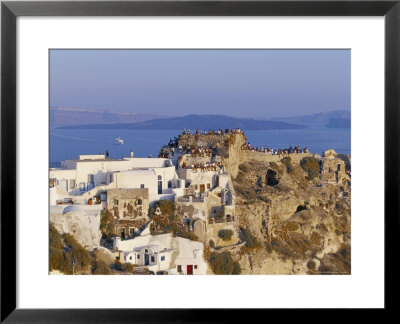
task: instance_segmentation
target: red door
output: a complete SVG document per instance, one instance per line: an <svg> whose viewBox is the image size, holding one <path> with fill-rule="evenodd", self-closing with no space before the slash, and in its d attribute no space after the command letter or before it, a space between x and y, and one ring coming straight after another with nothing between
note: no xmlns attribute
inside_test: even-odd
<svg viewBox="0 0 400 324"><path fill-rule="evenodd" d="M187 275L192 275L193 273L193 265L187 265Z"/></svg>

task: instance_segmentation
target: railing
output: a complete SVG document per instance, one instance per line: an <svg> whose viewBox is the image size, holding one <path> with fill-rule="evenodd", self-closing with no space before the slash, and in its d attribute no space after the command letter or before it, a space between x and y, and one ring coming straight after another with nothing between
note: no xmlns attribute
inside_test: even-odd
<svg viewBox="0 0 400 324"><path fill-rule="evenodd" d="M49 162L49 167L52 168L61 168L61 162Z"/></svg>

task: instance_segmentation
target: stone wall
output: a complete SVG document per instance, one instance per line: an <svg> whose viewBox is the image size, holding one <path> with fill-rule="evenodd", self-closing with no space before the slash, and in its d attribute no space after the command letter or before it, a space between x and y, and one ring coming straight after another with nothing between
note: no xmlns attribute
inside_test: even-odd
<svg viewBox="0 0 400 324"><path fill-rule="evenodd" d="M342 159L336 158L326 158L321 161L322 166L321 167L321 179L323 183L342 183L343 179L347 178L347 176L345 170L345 163Z"/></svg>
<svg viewBox="0 0 400 324"><path fill-rule="evenodd" d="M214 241L215 245L218 246L225 246L234 244L238 242L239 240L237 227L235 222L224 222L222 223L206 224L206 230L207 244L210 240ZM218 232L221 230L231 230L233 231L233 235L231 239L229 241L225 241L218 236Z"/></svg>
<svg viewBox="0 0 400 324"><path fill-rule="evenodd" d="M274 155L266 153L250 151L246 151L245 154L245 158L247 161L266 162L278 162L282 160L284 156L282 155ZM300 164L300 160L304 158L305 157L309 157L313 155L310 153L298 153L296 154L291 154L287 155L291 158L292 163L296 164Z"/></svg>
<svg viewBox="0 0 400 324"><path fill-rule="evenodd" d="M209 147L210 148L216 147L224 145L228 145L229 138L230 134L216 135L201 134L195 135L197 134L191 135L186 134L184 135L182 134L178 136L178 145L183 147L184 148L195 146Z"/></svg>
<svg viewBox="0 0 400 324"><path fill-rule="evenodd" d="M119 219L133 219L139 217L147 217L149 206L149 201L148 188L142 189L112 189L107 191L107 209L112 212L113 216Z"/></svg>
<svg viewBox="0 0 400 324"><path fill-rule="evenodd" d="M137 231L141 229L148 220L149 200L148 188L142 189L112 189L107 191L107 208L113 217L112 225L113 227L113 233L124 238L132 237Z"/></svg>

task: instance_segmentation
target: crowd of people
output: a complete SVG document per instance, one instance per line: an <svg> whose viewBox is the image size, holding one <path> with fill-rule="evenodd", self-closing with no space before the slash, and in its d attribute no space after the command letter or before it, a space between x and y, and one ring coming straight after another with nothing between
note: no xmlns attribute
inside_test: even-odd
<svg viewBox="0 0 400 324"><path fill-rule="evenodd" d="M204 147L200 146L198 147L194 147L186 149L186 154L189 154L194 157L207 157L205 156L211 157L213 152L212 148Z"/></svg>
<svg viewBox="0 0 400 324"><path fill-rule="evenodd" d="M298 146L292 147L291 145L289 148L285 149L274 149L266 146L258 147L254 147L249 143L245 143L242 147L241 149L244 150L257 152L266 153L274 155L285 156L289 156L289 154L308 153L309 153L309 151L307 147L303 148L303 149Z"/></svg>
<svg viewBox="0 0 400 324"><path fill-rule="evenodd" d="M223 166L221 162L216 162L196 163L188 164L185 162L182 163L182 168L187 169L193 169L194 172L198 172L199 171L203 172L212 171L216 171L223 170Z"/></svg>
<svg viewBox="0 0 400 324"><path fill-rule="evenodd" d="M198 128L193 134L200 135L198 134L209 135L223 135L236 134L240 134L238 133L244 134L244 133L240 128L232 129L228 129L228 128L224 130L220 129L218 131L214 130L208 130L200 131ZM189 130L183 129L182 134L183 135L190 135L192 134L191 131Z"/></svg>

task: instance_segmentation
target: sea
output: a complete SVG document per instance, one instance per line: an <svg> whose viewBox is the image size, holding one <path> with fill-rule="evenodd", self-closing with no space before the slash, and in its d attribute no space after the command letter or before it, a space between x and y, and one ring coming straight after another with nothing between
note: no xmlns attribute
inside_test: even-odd
<svg viewBox="0 0 400 324"><path fill-rule="evenodd" d="M96 154L109 152L109 157L114 158L128 157L132 149L135 157L157 157L161 147L182 132L182 130L148 130L106 129L60 129L54 128L50 130L50 164L69 159L77 159L80 154ZM329 128L321 126L308 128L285 130L259 130L255 131L247 130L245 133L248 142L254 147L268 146L275 149L293 147L298 145L302 148L307 147L311 153L316 153L320 154L327 149L334 149L336 152L344 154L351 154L351 129ZM124 140L124 144L118 144L114 139L118 137Z"/></svg>

